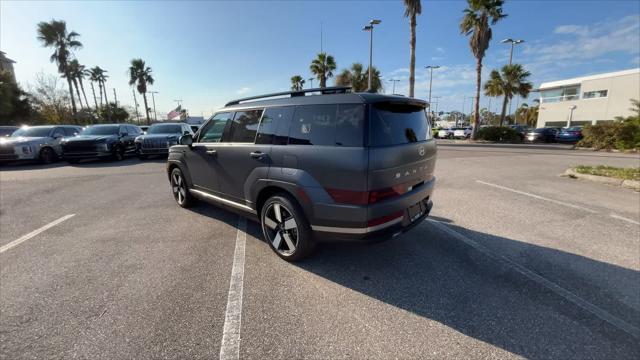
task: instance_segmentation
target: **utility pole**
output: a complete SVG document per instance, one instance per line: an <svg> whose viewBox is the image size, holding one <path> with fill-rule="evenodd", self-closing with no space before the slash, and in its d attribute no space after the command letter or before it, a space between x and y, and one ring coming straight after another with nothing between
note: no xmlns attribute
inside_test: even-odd
<svg viewBox="0 0 640 360"><path fill-rule="evenodd" d="M525 41L521 39L514 40L510 38L509 38L502 40L501 43L510 43L511 45L509 60L509 65L513 65L512 64L514 45L523 43ZM507 100L504 100L509 102L508 114L512 113L511 112L511 101Z"/></svg>
<svg viewBox="0 0 640 360"><path fill-rule="evenodd" d="M155 91L150 91L152 92L148 92L152 95L152 99L154 111L154 121L157 122L157 114L156 110L154 94L156 94L159 92Z"/></svg>
<svg viewBox="0 0 640 360"><path fill-rule="evenodd" d="M132 88L132 90L134 101L135 106L136 118L138 124L139 126L140 122L138 110L138 103L135 94L135 89Z"/></svg>
<svg viewBox="0 0 640 360"><path fill-rule="evenodd" d="M429 66L425 66L425 68L430 70L430 75L429 90L429 94L428 103L431 104L431 99L432 81L433 70L436 69L437 69L441 66L437 65L427 65Z"/></svg>
<svg viewBox="0 0 640 360"><path fill-rule="evenodd" d="M392 93L392 95L395 94L395 87L396 83L400 81L399 79L390 79L387 81L393 82Z"/></svg>
<svg viewBox="0 0 640 360"><path fill-rule="evenodd" d="M313 77L308 79L310 82L310 88L313 88L313 82L314 78Z"/></svg>
<svg viewBox="0 0 640 360"><path fill-rule="evenodd" d="M369 31L370 35L369 50L369 60L368 83L368 90L370 91L372 88L372 55L373 39L373 35L374 25L377 25L381 23L381 20L373 19L372 19L367 26L363 27L362 31Z"/></svg>
<svg viewBox="0 0 640 360"><path fill-rule="evenodd" d="M116 90L114 87L113 90L114 96L115 106L118 107L118 102L117 97Z"/></svg>

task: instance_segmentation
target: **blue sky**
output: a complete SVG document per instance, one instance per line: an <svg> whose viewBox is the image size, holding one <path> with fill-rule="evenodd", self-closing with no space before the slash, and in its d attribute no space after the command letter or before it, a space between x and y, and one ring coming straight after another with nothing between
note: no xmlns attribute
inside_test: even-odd
<svg viewBox="0 0 640 360"><path fill-rule="evenodd" d="M288 89L290 76L297 74L310 78L309 63L320 50L320 23L323 24L323 48L337 60L338 71L356 62L368 63L368 34L360 30L372 17L383 20L374 32L374 63L386 79L400 79L395 92L406 93L409 57L409 27L401 0L377 1L180 1L109 1L36 2L1 0L0 5L0 49L16 62L15 67L18 81L27 89L38 72L56 73L55 66L48 61L52 50L42 47L36 39L36 23L53 19L65 19L69 30L80 32L84 48L75 53L80 62L90 67L98 65L109 71L108 87L116 89L120 103L133 105L132 89L126 84L129 59L142 57L153 70L156 82L150 89L158 92L156 102L159 117L175 107L174 99L181 99L192 115L209 115L227 101L234 98ZM525 43L516 47L513 59L531 71L534 83L596 73L640 67L640 1L539 1L507 0L504 9L508 16L494 27L494 37L484 62L484 79L489 71L507 62L509 47L498 41L506 37L526 39ZM443 66L434 72L432 96L439 96L439 110L462 110L464 96L473 96L475 83L475 61L468 47L468 39L460 35L457 25L467 2L461 1L422 1L423 14L417 19L416 97L427 97L428 77L424 65L433 64ZM499 110L495 98L490 105L493 111ZM487 107L490 99L482 97L481 106ZM391 82L385 82L386 91L391 92ZM471 104L468 98L464 106L467 113Z"/></svg>

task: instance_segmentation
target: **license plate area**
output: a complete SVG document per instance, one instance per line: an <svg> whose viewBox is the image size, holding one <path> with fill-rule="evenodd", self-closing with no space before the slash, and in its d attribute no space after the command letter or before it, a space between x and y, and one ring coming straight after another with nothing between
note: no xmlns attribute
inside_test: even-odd
<svg viewBox="0 0 640 360"><path fill-rule="evenodd" d="M411 206L407 209L407 214L410 222L413 222L419 218L424 214L425 209L422 201L419 202Z"/></svg>

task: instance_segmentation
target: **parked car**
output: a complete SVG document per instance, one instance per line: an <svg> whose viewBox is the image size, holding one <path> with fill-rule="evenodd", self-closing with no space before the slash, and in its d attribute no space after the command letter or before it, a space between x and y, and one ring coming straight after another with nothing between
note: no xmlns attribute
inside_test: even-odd
<svg viewBox="0 0 640 360"><path fill-rule="evenodd" d="M348 87L332 87L321 89L279 93L231 101L206 122L197 134L181 136L180 145L170 147L167 167L168 177L174 197L179 206L187 207L197 199L219 204L259 220L267 243L278 256L289 261L299 260L311 252L316 241L331 239L361 239L384 238L397 235L419 223L428 215L432 207L431 197L435 182L436 145L425 112L426 102L420 99L369 93L351 93ZM313 96L305 95L313 92L322 94Z"/></svg>
<svg viewBox="0 0 640 360"><path fill-rule="evenodd" d="M565 128L561 129L556 138L557 141L563 143L575 143L581 140L583 136L582 135L582 126L575 126L573 127Z"/></svg>
<svg viewBox="0 0 640 360"><path fill-rule="evenodd" d="M452 137L455 138L468 138L471 136L473 129L472 127L460 127L452 129L453 131Z"/></svg>
<svg viewBox="0 0 640 360"><path fill-rule="evenodd" d="M438 138L445 139L443 138L449 139L453 137L453 129L442 129L438 131L437 136Z"/></svg>
<svg viewBox="0 0 640 360"><path fill-rule="evenodd" d="M145 134L146 134L150 126L142 125L143 126L139 126L140 130Z"/></svg>
<svg viewBox="0 0 640 360"><path fill-rule="evenodd" d="M520 140L524 141L525 135L529 132L530 128L528 126L519 124L512 124L514 125L509 125L510 128L514 129L517 133L520 139Z"/></svg>
<svg viewBox="0 0 640 360"><path fill-rule="evenodd" d="M558 133L558 128L544 127L546 128L537 128L526 133L525 137L525 141L530 142L556 142L556 137Z"/></svg>
<svg viewBox="0 0 640 360"><path fill-rule="evenodd" d="M5 162L19 160L37 160L46 164L50 163L58 159L62 153L61 146L61 142L65 137L74 136L81 132L82 128L78 126L66 125L59 125L57 126L32 126L20 128L14 132L9 138L4 137L0 139L0 161Z"/></svg>
<svg viewBox="0 0 640 360"><path fill-rule="evenodd" d="M126 124L105 124L103 125L93 125L86 128L77 136L72 138L63 139L62 144L63 159L71 163L75 163L82 159L97 158L112 158L115 160L122 160L128 154L136 154L135 138L143 133L138 126Z"/></svg>
<svg viewBox="0 0 640 360"><path fill-rule="evenodd" d="M0 126L0 138L5 137L10 137L15 131L19 129L19 127L15 126Z"/></svg>
<svg viewBox="0 0 640 360"><path fill-rule="evenodd" d="M193 135L193 133L190 126L184 123L157 123L150 126L146 134L138 136L135 140L137 150L139 158L143 160L147 158L150 155L167 155L169 147L177 144L179 139L183 135L189 134Z"/></svg>

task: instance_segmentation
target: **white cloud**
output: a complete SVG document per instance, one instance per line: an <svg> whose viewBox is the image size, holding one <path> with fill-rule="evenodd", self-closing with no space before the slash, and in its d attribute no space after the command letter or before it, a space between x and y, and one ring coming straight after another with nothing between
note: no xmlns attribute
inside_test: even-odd
<svg viewBox="0 0 640 360"><path fill-rule="evenodd" d="M248 87L242 87L236 91L236 94L241 95L243 95L249 93L252 89Z"/></svg>
<svg viewBox="0 0 640 360"><path fill-rule="evenodd" d="M436 52L441 53L439 54L444 54L445 52L444 48L441 47L437 47L436 50Z"/></svg>
<svg viewBox="0 0 640 360"><path fill-rule="evenodd" d="M562 25L555 28L554 33L559 34L577 34L582 35L588 33L588 27L584 26L574 25Z"/></svg>

